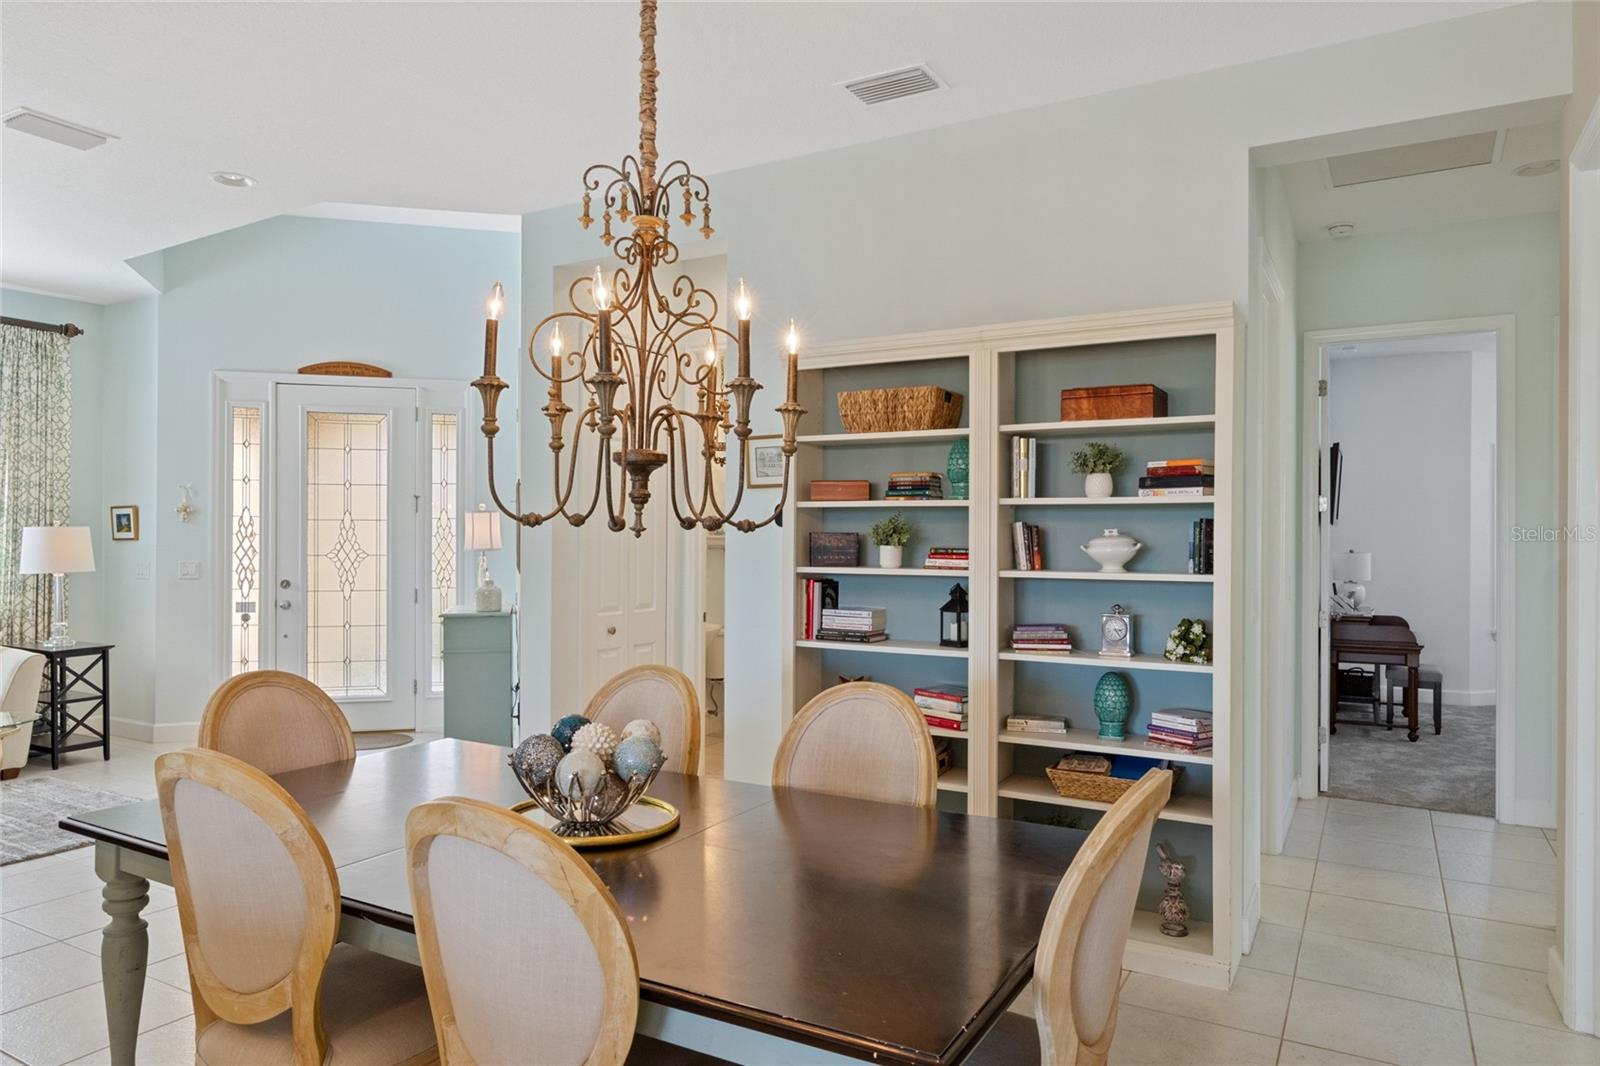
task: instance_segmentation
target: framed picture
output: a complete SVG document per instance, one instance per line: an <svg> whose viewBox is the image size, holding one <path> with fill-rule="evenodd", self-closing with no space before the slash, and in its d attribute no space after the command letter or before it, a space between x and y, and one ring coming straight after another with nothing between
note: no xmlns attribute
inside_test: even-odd
<svg viewBox="0 0 1600 1066"><path fill-rule="evenodd" d="M139 539L138 505L115 505L110 508L111 528L111 538L115 541L135 541Z"/></svg>
<svg viewBox="0 0 1600 1066"><path fill-rule="evenodd" d="M783 483L784 459L780 434L748 437L749 459L746 469L747 487L751 489L781 488Z"/></svg>

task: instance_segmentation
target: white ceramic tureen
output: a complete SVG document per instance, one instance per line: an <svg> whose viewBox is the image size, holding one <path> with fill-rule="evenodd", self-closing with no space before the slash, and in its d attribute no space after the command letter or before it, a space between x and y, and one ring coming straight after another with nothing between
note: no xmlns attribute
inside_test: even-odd
<svg viewBox="0 0 1600 1066"><path fill-rule="evenodd" d="M1104 530L1104 534L1093 538L1080 548L1099 564L1102 572L1125 572L1125 564L1144 546L1132 537L1113 528Z"/></svg>

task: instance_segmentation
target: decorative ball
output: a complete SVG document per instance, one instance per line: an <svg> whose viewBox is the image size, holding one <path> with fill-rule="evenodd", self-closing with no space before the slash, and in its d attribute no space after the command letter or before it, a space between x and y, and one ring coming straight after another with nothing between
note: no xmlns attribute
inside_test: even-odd
<svg viewBox="0 0 1600 1066"><path fill-rule="evenodd" d="M599 756L590 751L576 750L565 755L557 765L555 772L557 786L562 795L572 795L574 780L587 795L592 793L606 773L605 767Z"/></svg>
<svg viewBox="0 0 1600 1066"><path fill-rule="evenodd" d="M645 719L635 719L626 724L621 731L623 739L638 735L646 736L659 746L662 738L659 726L651 720Z"/></svg>
<svg viewBox="0 0 1600 1066"><path fill-rule="evenodd" d="M571 750L575 751L584 750L594 752L603 762L608 764L617 748L619 738L615 730L606 724L598 722L592 722L581 727L572 737Z"/></svg>
<svg viewBox="0 0 1600 1066"><path fill-rule="evenodd" d="M529 782L540 787L546 783L565 754L562 744L551 735L542 734L527 738L516 749L512 758L514 765Z"/></svg>
<svg viewBox="0 0 1600 1066"><path fill-rule="evenodd" d="M600 782L594 806L603 812L608 811L618 806L623 802L626 786L622 780L614 773L606 773Z"/></svg>
<svg viewBox="0 0 1600 1066"><path fill-rule="evenodd" d="M1094 695L1094 706L1099 725L1098 737L1108 739L1122 740L1126 738L1126 722L1131 709L1131 701L1126 681L1119 673L1105 672L1096 684Z"/></svg>
<svg viewBox="0 0 1600 1066"><path fill-rule="evenodd" d="M571 751L573 735L590 722L582 715L573 714L565 716L558 721L552 729L551 734L562 746L565 751Z"/></svg>
<svg viewBox="0 0 1600 1066"><path fill-rule="evenodd" d="M624 738L616 748L613 757L613 763L616 773L625 780L648 775L662 756L660 746L647 735L637 734Z"/></svg>

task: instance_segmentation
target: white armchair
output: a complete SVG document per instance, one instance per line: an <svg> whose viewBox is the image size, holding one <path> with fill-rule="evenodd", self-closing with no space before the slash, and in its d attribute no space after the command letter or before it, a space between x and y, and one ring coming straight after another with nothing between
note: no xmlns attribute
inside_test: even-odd
<svg viewBox="0 0 1600 1066"><path fill-rule="evenodd" d="M0 647L0 781L17 777L28 758L34 723L38 715L38 703L45 661L44 655L15 648Z"/></svg>

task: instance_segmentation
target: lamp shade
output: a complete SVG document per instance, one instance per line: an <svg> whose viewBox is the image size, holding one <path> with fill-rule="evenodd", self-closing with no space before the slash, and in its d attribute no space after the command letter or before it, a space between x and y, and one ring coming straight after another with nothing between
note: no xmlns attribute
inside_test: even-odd
<svg viewBox="0 0 1600 1066"><path fill-rule="evenodd" d="M23 527L19 558L19 572L23 574L48 574L86 572L93 571L95 567L90 530L84 526L52 526L48 527Z"/></svg>
<svg viewBox="0 0 1600 1066"><path fill-rule="evenodd" d="M1372 556L1370 552L1360 552L1351 551L1334 557L1335 579L1341 581L1366 582L1372 580Z"/></svg>
<svg viewBox="0 0 1600 1066"><path fill-rule="evenodd" d="M499 513L480 510L466 513L465 544L466 550L492 550L502 547L500 517Z"/></svg>

